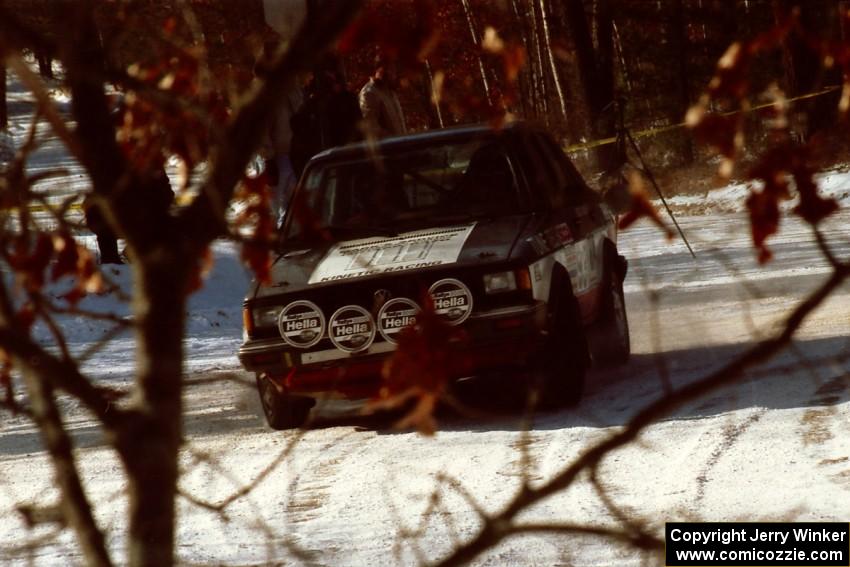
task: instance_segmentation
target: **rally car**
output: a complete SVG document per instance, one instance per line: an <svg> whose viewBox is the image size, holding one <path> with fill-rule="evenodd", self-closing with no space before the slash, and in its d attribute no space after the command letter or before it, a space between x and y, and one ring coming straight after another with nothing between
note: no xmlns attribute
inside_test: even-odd
<svg viewBox="0 0 850 567"><path fill-rule="evenodd" d="M451 128L327 150L311 160L297 188L283 225L280 254L273 266L271 285L254 285L244 303L244 343L238 351L243 366L255 373L265 418L273 429L299 427L309 414L311 395L331 391L359 397L378 391L382 366L396 348L400 331L414 324L424 302L449 324L462 327L467 338L457 379L510 365L524 366L540 379L544 400L565 405L578 402L589 363L624 363L631 352L622 285L628 264L616 249L616 220L606 204L586 184L564 153L545 131L521 122L496 130L485 126Z"/></svg>

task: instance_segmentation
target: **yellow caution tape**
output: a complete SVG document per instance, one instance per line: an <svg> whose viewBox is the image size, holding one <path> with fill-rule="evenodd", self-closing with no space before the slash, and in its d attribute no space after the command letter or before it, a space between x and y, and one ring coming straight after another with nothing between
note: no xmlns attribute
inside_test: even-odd
<svg viewBox="0 0 850 567"><path fill-rule="evenodd" d="M764 103L750 107L751 108L719 113L717 115L724 116L728 116L743 113L748 113L780 104L783 102L790 102L817 97L839 90L843 86L834 86L816 92L808 93L780 101ZM599 146L611 144L617 141L616 136L568 146L563 149L567 153L594 148ZM687 126L685 122L660 127L642 130L632 134L633 138L638 138L650 136L684 127Z"/></svg>
<svg viewBox="0 0 850 567"><path fill-rule="evenodd" d="M42 204L31 204L26 207L32 213L42 213L54 211L55 212L59 210L59 206L54 207ZM82 203L74 203L66 207L66 210L77 211L83 211ZM17 211L18 207L1 208L0 210L12 212Z"/></svg>
<svg viewBox="0 0 850 567"><path fill-rule="evenodd" d="M571 145L564 148L567 153L594 148L600 146L611 144L617 141L617 136ZM684 127L686 126L685 121L677 124L642 130L632 134L633 138L638 138L650 136ZM821 96L839 90L843 86L834 86L818 91L801 95L785 100L786 103ZM780 104L783 101L777 101L757 105L746 109L719 113L719 115L726 116L742 113L747 113ZM32 204L27 207L30 212L39 213L54 211L59 209L40 204ZM82 203L73 203L67 207L67 210L76 211L83 211ZM15 206L5 210L16 210Z"/></svg>

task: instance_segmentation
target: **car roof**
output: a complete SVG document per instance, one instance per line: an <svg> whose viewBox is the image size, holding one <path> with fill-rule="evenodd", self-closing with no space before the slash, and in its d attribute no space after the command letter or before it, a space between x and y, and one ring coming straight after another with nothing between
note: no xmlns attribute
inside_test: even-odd
<svg viewBox="0 0 850 567"><path fill-rule="evenodd" d="M506 124L499 129L487 124L481 124L458 126L431 130L410 134L385 138L374 142L361 142L328 149L321 152L313 157L311 161L333 161L357 158L375 152L380 154L391 153L409 146L449 144L477 138L496 137L504 133L512 133L520 131L545 133L545 130L523 121L515 121Z"/></svg>

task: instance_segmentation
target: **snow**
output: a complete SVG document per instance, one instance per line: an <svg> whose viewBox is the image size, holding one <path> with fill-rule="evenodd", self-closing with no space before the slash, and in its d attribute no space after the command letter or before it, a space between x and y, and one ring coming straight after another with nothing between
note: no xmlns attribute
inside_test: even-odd
<svg viewBox="0 0 850 567"><path fill-rule="evenodd" d="M189 378L221 378L187 390L186 445L182 455L182 489L215 503L258 476L286 450L292 451L249 495L228 507L226 519L181 500L178 556L184 562L247 565L285 561L297 548L322 565L394 565L415 563L414 546L399 540L399 529L417 527L441 476L456 478L488 513L500 509L518 490L522 418L517 412L484 418L440 415L441 429L433 439L386 429L385 424L353 419L350 425L299 433L270 431L263 425L249 377L238 371L234 353L240 340L239 310L246 279L232 246L222 243L215 245L216 266L205 288L192 297L187 337ZM644 518L659 534L670 520L846 520L846 495L850 485L846 339L849 296L846 286L805 326L794 349L750 373L740 383L687 406L646 430L638 444L611 454L601 465L607 489L633 518ZM805 225L790 219L772 243L776 259L765 267L754 263L745 217L737 214L680 218L683 228L695 244L697 261L691 259L681 242L668 242L655 227L643 224L622 233L622 248L630 260L627 297L635 353L631 364L621 369L592 372L587 397L577 410L538 415L528 436L534 461L533 482L549 479L584 448L618 429L641 407L661 394L657 364L664 363L676 388L704 375L752 342L754 325L765 332L826 275ZM21 418L9 418L0 425L0 511L7 520L0 524L0 554L13 565L25 559L2 550L45 534L45 527L28 531L12 508L20 502L50 503L56 495L34 429ZM120 558L123 542L123 474L87 414L70 404L65 409L78 443L77 453L111 545ZM584 537L527 536L508 540L476 561L481 565L528 564L547 565L570 561L578 565L638 564L640 557L614 544ZM479 523L473 510L455 490L442 489L444 509L430 520L417 546L425 558L434 559L448 552L456 538L470 538ZM617 526L585 478L569 490L534 507L522 519L566 520ZM131 339L122 338L90 363L107 380L127 380L130 368ZM69 533L34 551L38 565L63 565L78 555ZM839 252L848 253L845 212L824 230ZM90 309L126 308L109 298L87 298ZM328 416L345 413L350 406L329 401L321 412ZM97 335L75 327L74 337L84 343ZM125 283L127 266L114 279ZM656 318L664 334L653 333Z"/></svg>
<svg viewBox="0 0 850 567"><path fill-rule="evenodd" d="M707 191L701 195L686 194L670 196L666 196L666 200L674 212L693 215L736 212L741 210L744 203L752 190L760 191L763 186L760 182L748 182L746 183L734 183ZM833 198L840 204L845 206L850 204L850 179L846 166L818 173L815 177L821 195L825 198ZM789 212L798 202L796 196L792 196L791 200L781 203L782 211ZM663 204L660 199L655 199L653 204L662 211ZM663 187L661 191L668 191Z"/></svg>
<svg viewBox="0 0 850 567"><path fill-rule="evenodd" d="M642 222L621 234L621 250L631 262L625 288L635 355L625 368L591 371L586 399L574 410L536 415L529 432L519 411L472 416L440 414L440 431L432 438L388 429L384 421L356 417L356 407L339 401L321 401L320 416L352 416L346 424L299 433L270 431L262 421L251 377L240 370L234 354L241 340L241 302L249 279L232 244L218 241L213 248L215 263L204 288L190 298L186 331L187 378L198 383L187 388L181 490L215 503L257 478L263 480L219 515L180 499L177 556L183 563L249 565L298 562L292 557L304 555L316 564L364 566L407 565L444 556L457 541L472 537L480 523L469 501L442 479L453 478L486 512L496 512L520 489L520 446L525 442L532 457L531 481L538 484L553 476L588 446L621 429L638 410L662 394L665 379L675 389L706 375L778 325L791 307L823 281L829 270L812 241L810 229L793 216L784 217L780 233L768 241L776 258L764 267L756 264L742 203L748 188L736 184L699 197L672 197L675 207L709 214L680 216L679 221L697 253L695 261L679 240L667 241L657 228ZM768 363L748 371L740 382L692 403L648 428L637 443L611 453L600 465L606 491L631 518L643 520L660 536L665 520L847 520L850 473L848 323L850 292L846 284L804 325L793 348ZM36 430L25 418L3 414L0 432L0 564L68 565L82 562L71 533L44 526L28 529L14 507L21 504L52 504L58 496ZM62 398L62 411L75 440L78 463L117 564L124 562L125 475L91 416L71 400ZM476 560L476 565L639 565L641 556L616 544L590 537L525 536L505 541ZM615 527L617 523L584 475L569 489L526 511L522 520L568 521ZM87 362L84 369L104 384L126 385L132 377L133 338L121 335ZM847 233L850 174L836 170L819 176L822 189L842 202L843 210L822 227L837 256L850 257ZM77 352L100 338L109 325L67 316L60 320ZM126 315L129 307L112 296L89 296L80 307ZM131 266L110 267L109 277L129 292ZM58 153L46 150L35 165L50 168ZM78 171L68 164L73 192L83 187ZM435 493L440 495L436 514L423 519ZM404 530L422 529L416 538L403 538Z"/></svg>

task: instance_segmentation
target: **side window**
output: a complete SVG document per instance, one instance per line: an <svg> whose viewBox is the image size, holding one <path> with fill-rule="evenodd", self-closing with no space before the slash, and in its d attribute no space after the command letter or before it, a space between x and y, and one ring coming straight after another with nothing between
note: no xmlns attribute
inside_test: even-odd
<svg viewBox="0 0 850 567"><path fill-rule="evenodd" d="M560 208L566 206L564 194L559 188L559 173L547 151L537 134L523 132L517 139L519 148L518 155L532 193L549 207Z"/></svg>
<svg viewBox="0 0 850 567"><path fill-rule="evenodd" d="M303 215L293 213L303 207L312 211L315 211L323 186L323 181L326 176L323 170L318 168L312 168L302 179L301 183L293 197L292 201L287 208L285 224L287 226L286 233L289 237L300 234L303 229L300 220Z"/></svg>
<svg viewBox="0 0 850 567"><path fill-rule="evenodd" d="M593 193L589 191L580 175L561 149L548 136L538 135L545 152L550 161L557 170L557 174L559 191L563 194L568 206L578 206L584 204L592 204L594 200L592 197Z"/></svg>

